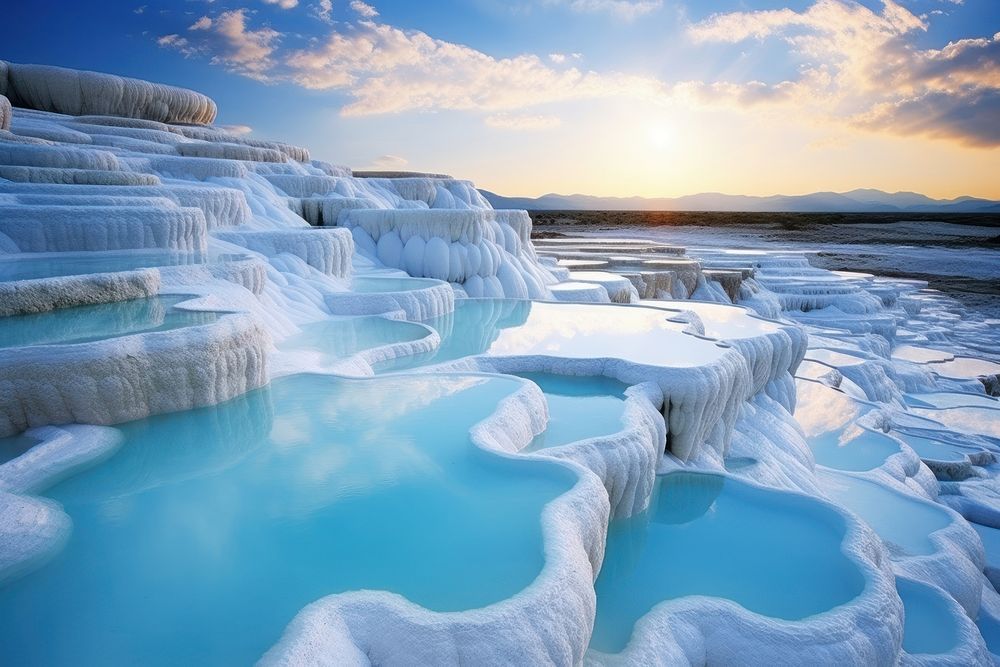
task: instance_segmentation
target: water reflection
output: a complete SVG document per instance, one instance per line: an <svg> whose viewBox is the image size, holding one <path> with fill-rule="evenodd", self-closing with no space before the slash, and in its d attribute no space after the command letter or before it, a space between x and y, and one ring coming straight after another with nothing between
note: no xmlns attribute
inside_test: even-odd
<svg viewBox="0 0 1000 667"><path fill-rule="evenodd" d="M127 442L112 460L54 487L50 494L71 515L75 529L65 550L48 565L0 590L0 641L9 664L246 664L258 658L278 637L299 608L327 594L358 589L390 589L435 610L471 609L506 598L533 582L543 564L540 515L545 504L572 487L576 477L565 468L550 463L503 459L471 446L467 430L521 384L506 378L423 376L351 380L301 374L277 380L270 387L216 407L162 416L122 426Z"/></svg>
<svg viewBox="0 0 1000 667"><path fill-rule="evenodd" d="M169 295L83 306L78 306L31 314L0 317L0 347L18 347L36 345L81 343L140 333L168 330L211 323L218 319L220 313L179 309L175 305L193 297L182 295Z"/></svg>

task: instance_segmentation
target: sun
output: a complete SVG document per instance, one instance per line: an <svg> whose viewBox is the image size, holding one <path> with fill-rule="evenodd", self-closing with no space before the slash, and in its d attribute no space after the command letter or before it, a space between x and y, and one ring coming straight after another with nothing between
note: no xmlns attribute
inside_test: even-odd
<svg viewBox="0 0 1000 667"><path fill-rule="evenodd" d="M673 146L675 137L672 128L663 124L653 124L646 127L646 137L649 146L659 150L664 150Z"/></svg>

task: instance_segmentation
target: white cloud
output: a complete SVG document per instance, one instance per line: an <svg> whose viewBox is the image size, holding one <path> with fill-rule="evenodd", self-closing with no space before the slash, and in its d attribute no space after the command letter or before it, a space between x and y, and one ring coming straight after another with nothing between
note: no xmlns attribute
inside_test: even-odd
<svg viewBox="0 0 1000 667"><path fill-rule="evenodd" d="M488 116L483 120L487 126L499 129L512 130L544 130L559 126L562 122L558 117L550 115L530 115L520 114L501 113Z"/></svg>
<svg viewBox="0 0 1000 667"><path fill-rule="evenodd" d="M264 4L276 5L283 9L292 9L298 5L298 0L263 0Z"/></svg>
<svg viewBox="0 0 1000 667"><path fill-rule="evenodd" d="M767 86L754 81L747 84L711 83L707 90L693 91L705 96L714 92L748 106L769 97L773 101L791 102L828 122L845 121L861 126L904 134L926 134L950 138L974 145L1000 145L997 99L1000 94L1000 33L991 39L962 39L937 50L916 48L911 35L927 30L926 17L918 17L893 0L884 0L881 13L849 0L818 0L801 13L788 9L718 14L691 26L687 34L696 42L740 42L753 39L779 38L787 42L791 49L806 61L797 79Z"/></svg>
<svg viewBox="0 0 1000 667"><path fill-rule="evenodd" d="M613 71L592 71L579 66L580 53L523 54L499 58L471 47L376 22L376 13L352 23L339 24L327 37L296 49L280 48L283 35L268 27L250 27L251 11L242 8L199 19L185 35L164 35L158 42L187 56L203 54L232 71L266 82L290 82L309 89L340 91L349 97L340 114L354 116L412 111L453 110L485 114L488 126L507 129L540 129L558 124L558 118L528 112L542 105L574 100L624 98L642 103L771 110L795 120L836 127L855 126L907 134L930 134L977 145L1000 145L1000 123L995 123L1000 106L1000 37L958 40L939 49L918 49L913 38L927 29L926 21L892 0L885 0L879 12L851 0L817 0L800 12L787 9L717 14L688 27L689 38L703 44L782 39L802 64L789 80L700 80L669 83L658 78ZM372 7L356 0L351 8L362 14Z"/></svg>
<svg viewBox="0 0 1000 667"><path fill-rule="evenodd" d="M202 17L188 29L203 36L196 47L189 39L172 34L158 40L160 46L177 49L186 55L201 52L211 53L213 63L222 65L233 71L258 80L267 81L272 79L270 71L274 64L272 58L282 35L271 28L249 29L247 25L247 9L237 9L223 12L214 19Z"/></svg>
<svg viewBox="0 0 1000 667"><path fill-rule="evenodd" d="M407 159L398 155L386 154L378 157L373 160L370 165L372 170L386 170L384 171L400 170L406 167L409 163Z"/></svg>
<svg viewBox="0 0 1000 667"><path fill-rule="evenodd" d="M552 5L557 4L564 5L577 12L586 13L607 13L624 20L632 20L638 17L655 11L661 8L663 4L663 0L543 0L548 4Z"/></svg>
<svg viewBox="0 0 1000 667"><path fill-rule="evenodd" d="M322 21L328 23L332 23L332 17L333 5L332 0L319 0L318 4L313 6L312 9L313 14Z"/></svg>
<svg viewBox="0 0 1000 667"><path fill-rule="evenodd" d="M212 19L207 16L202 16L193 24L187 29L192 30L205 30L209 29L212 25Z"/></svg>
<svg viewBox="0 0 1000 667"><path fill-rule="evenodd" d="M603 74L571 68L552 69L539 56L528 54L498 59L466 46L435 39L420 31L405 31L386 25L364 22L348 33L335 33L317 48L294 51L286 57L287 77L308 89L346 89L354 100L341 110L346 116L419 110L449 109L455 110L510 111L553 101L621 95L643 98L654 98L664 95L665 87L655 79L615 73Z"/></svg>
<svg viewBox="0 0 1000 667"><path fill-rule="evenodd" d="M380 14L374 7L360 0L353 0L350 4L350 8L361 17L365 19L371 19L376 17Z"/></svg>

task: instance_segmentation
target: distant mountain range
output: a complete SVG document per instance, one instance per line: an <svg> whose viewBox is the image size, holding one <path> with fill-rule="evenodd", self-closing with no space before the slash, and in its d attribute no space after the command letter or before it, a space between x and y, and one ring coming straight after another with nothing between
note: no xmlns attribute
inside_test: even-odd
<svg viewBox="0 0 1000 667"><path fill-rule="evenodd" d="M784 195L762 196L730 195L719 193L704 193L671 198L615 197L602 197L579 194L567 195L547 194L537 198L507 197L484 190L480 190L495 208L509 208L535 210L637 210L680 211L773 212L806 212L810 213L831 212L860 213L868 212L977 213L1000 213L1000 202L966 196L953 199L934 199L918 193L908 192L889 193L874 189L858 189L842 193L826 192L789 196Z"/></svg>

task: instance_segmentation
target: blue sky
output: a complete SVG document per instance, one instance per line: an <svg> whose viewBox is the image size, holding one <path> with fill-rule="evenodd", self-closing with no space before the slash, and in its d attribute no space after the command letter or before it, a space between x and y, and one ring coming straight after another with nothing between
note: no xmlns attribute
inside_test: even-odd
<svg viewBox="0 0 1000 667"><path fill-rule="evenodd" d="M619 195L676 195L702 191L766 194L873 187L917 190L938 196L976 195L1000 197L1000 2L993 0L829 0L775 1L575 0L359 1L343 0L143 0L88 3L36 0L7 3L0 29L0 58L106 71L189 87L207 93L219 103L219 123L250 125L256 134L309 146L318 157L353 166L445 171L505 194L536 195L551 191Z"/></svg>

